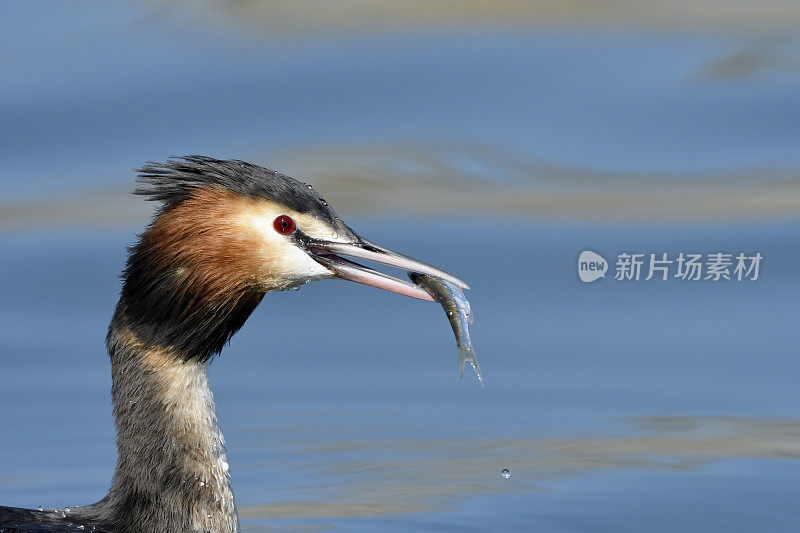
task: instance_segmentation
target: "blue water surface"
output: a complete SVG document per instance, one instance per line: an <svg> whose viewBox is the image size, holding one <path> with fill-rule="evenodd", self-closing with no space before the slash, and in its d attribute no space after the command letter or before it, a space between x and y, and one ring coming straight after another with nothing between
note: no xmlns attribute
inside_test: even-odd
<svg viewBox="0 0 800 533"><path fill-rule="evenodd" d="M475 322L471 332L486 380L482 389L468 369L460 380L452 333L440 307L343 281L311 283L298 292L270 294L210 370L244 530L347 531L796 531L800 427L797 293L800 231L791 207L800 159L800 101L796 35L673 30L474 26L410 31L261 35L176 3L82 2L5 2L0 25L0 504L26 507L88 504L105 496L116 459L105 332L117 299L126 250L147 221L115 216L113 199L131 189L134 170L146 161L193 153L242 158L290 172L320 164L319 153L382 154L400 146L420 151L385 175L369 170L362 189L393 208L391 217L353 201L338 213L357 231L377 242L443 268L468 281ZM429 146L481 147L508 160L478 170L500 194L514 180L546 183L547 193L568 191L576 199L568 213L504 208L502 193L488 211L435 209L470 183L457 173L439 199L421 187L426 209L391 195L391 180L413 181L414 163L429 163ZM615 258L622 253L761 253L763 260L758 281L615 281ZM646 192L650 179L676 208L672 216L620 216L615 201L625 205L626 182ZM577 278L577 255L584 249L601 253L611 264L606 278L586 285ZM63 212L49 208L67 197L109 203L104 218L81 220L81 202ZM699 182L715 205L684 215L680 207L695 198L680 187ZM581 212L599 190L607 201L603 209ZM736 201L763 196L759 210L740 210ZM738 71L736 57L762 59ZM789 207L771 211L774 191ZM605 178L618 179L609 195ZM546 177L525 169L548 168Z"/></svg>

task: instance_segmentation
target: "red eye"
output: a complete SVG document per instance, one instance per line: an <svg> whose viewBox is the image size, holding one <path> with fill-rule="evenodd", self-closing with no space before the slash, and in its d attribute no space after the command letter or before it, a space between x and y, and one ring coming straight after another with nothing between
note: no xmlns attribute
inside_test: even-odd
<svg viewBox="0 0 800 533"><path fill-rule="evenodd" d="M274 221L273 226L276 231L281 234L286 235L290 234L295 231L296 225L293 219L288 216L284 215L279 215Z"/></svg>

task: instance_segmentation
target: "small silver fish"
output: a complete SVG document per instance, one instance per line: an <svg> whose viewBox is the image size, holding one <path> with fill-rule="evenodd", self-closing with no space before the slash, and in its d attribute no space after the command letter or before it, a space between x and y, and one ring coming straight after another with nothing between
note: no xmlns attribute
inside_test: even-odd
<svg viewBox="0 0 800 533"><path fill-rule="evenodd" d="M469 326L474 321L470 305L460 288L442 279L428 275L409 272L408 275L412 282L426 290L444 309L450 322L456 338L458 353L459 372L463 379L463 370L466 362L470 363L483 387L483 377L469 334Z"/></svg>

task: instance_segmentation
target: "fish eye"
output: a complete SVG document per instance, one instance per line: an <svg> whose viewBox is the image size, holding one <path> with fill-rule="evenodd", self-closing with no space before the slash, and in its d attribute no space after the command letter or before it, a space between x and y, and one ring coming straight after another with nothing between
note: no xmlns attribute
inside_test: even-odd
<svg viewBox="0 0 800 533"><path fill-rule="evenodd" d="M274 230L283 235L287 235L292 233L296 230L296 225L293 219L286 215L280 215L274 220L273 224Z"/></svg>

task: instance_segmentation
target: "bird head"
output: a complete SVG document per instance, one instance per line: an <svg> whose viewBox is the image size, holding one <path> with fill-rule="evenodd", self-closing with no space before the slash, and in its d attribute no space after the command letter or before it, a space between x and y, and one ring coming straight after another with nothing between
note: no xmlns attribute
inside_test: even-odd
<svg viewBox="0 0 800 533"><path fill-rule="evenodd" d="M167 344L185 343L184 349L191 350L194 340L186 338L191 325L196 330L222 329L208 346L200 347L202 352L218 352L224 343L244 322L266 292L293 288L312 281L331 278L350 280L423 300L434 301L432 297L417 285L357 263L350 259L365 260L443 278L460 287L467 288L465 283L440 269L375 244L357 234L338 217L332 208L311 186L271 170L240 161L227 161L198 156L191 156L162 163L150 163L140 170L137 193L162 203L153 220L131 251L126 269L121 304L129 314Z"/></svg>

